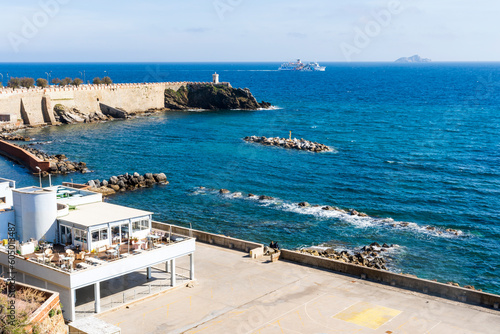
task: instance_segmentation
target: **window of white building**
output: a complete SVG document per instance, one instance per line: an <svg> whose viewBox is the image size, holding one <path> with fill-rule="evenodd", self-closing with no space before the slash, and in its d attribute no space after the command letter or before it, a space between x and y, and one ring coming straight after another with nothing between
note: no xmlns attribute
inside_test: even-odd
<svg viewBox="0 0 500 334"><path fill-rule="evenodd" d="M133 222L132 223L132 231L133 233L138 232L149 229L149 220L147 219L144 219Z"/></svg>

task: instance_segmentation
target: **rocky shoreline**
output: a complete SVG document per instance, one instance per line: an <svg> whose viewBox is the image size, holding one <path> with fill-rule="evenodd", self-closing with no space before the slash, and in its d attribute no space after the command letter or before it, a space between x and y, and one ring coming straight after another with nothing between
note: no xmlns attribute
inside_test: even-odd
<svg viewBox="0 0 500 334"><path fill-rule="evenodd" d="M102 180L97 179L93 180L89 180L86 184L90 187L90 190L101 193L105 196L113 195L119 192L132 191L142 188L151 187L156 184L165 185L169 184L169 181L164 173L146 173L143 175L136 172L131 174L127 173L122 175L112 176L107 180Z"/></svg>
<svg viewBox="0 0 500 334"><path fill-rule="evenodd" d="M31 141L31 138L16 134L10 133L4 133L0 134L0 140L13 141Z"/></svg>
<svg viewBox="0 0 500 334"><path fill-rule="evenodd" d="M329 248L324 250L320 250L312 248L300 249L300 253L306 253L315 256L319 256L339 261L381 270L388 270L386 266L387 261L384 257L384 253L397 246L398 245L391 245L385 244L381 245L375 242L367 246L362 247L360 251L350 252L346 250L338 251L332 248Z"/></svg>
<svg viewBox="0 0 500 334"><path fill-rule="evenodd" d="M256 136L246 136L243 140L250 142L257 143L268 146L275 146L284 148L289 149L293 149L305 151L316 152L325 152L332 151L331 148L326 145L302 139L290 139L275 137L268 138L264 136L260 137Z"/></svg>
<svg viewBox="0 0 500 334"><path fill-rule="evenodd" d="M29 152L34 155L41 160L50 161L50 168L48 172L44 171L42 172L42 176L48 176L48 174L66 174L76 172L87 173L89 171L85 162L77 162L69 161L67 157L64 154L50 155L42 151L27 145L16 145Z"/></svg>

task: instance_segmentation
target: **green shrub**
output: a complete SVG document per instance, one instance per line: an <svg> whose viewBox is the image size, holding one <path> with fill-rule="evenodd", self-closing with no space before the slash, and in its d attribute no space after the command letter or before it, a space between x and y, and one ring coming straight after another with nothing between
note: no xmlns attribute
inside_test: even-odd
<svg viewBox="0 0 500 334"><path fill-rule="evenodd" d="M29 88L34 87L35 83L34 79L32 78L24 77L20 79L20 83L22 87Z"/></svg>
<svg viewBox="0 0 500 334"><path fill-rule="evenodd" d="M47 80L42 78L38 78L36 81L36 86L43 88L45 88L49 85L48 84Z"/></svg>
<svg viewBox="0 0 500 334"><path fill-rule="evenodd" d="M13 77L12 76L8 82L8 87L13 88L20 88L21 85L20 78Z"/></svg>
<svg viewBox="0 0 500 334"><path fill-rule="evenodd" d="M98 85L102 83L101 79L99 77L95 77L93 80L93 84Z"/></svg>
<svg viewBox="0 0 500 334"><path fill-rule="evenodd" d="M59 85L63 87L68 85L72 83L73 80L71 78L67 77L63 79L62 79L60 83L61 84Z"/></svg>
<svg viewBox="0 0 500 334"><path fill-rule="evenodd" d="M102 79L102 83L108 85L112 84L113 82L109 76L107 76Z"/></svg>
<svg viewBox="0 0 500 334"><path fill-rule="evenodd" d="M78 86L77 87L83 83L83 81L79 78L75 78L71 84L74 86Z"/></svg>

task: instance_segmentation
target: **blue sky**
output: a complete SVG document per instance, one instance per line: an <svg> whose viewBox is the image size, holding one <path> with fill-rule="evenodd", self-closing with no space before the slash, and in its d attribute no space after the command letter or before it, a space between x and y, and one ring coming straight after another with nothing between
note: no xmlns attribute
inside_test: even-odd
<svg viewBox="0 0 500 334"><path fill-rule="evenodd" d="M282 61L297 58L322 61L392 61L402 56L420 55L438 61L500 61L500 38L498 34L500 3L496 1L432 0L347 0L341 1L299 0L241 0L127 1L30 0L14 2L1 2L2 37L0 41L0 62L92 61L127 62L230 61Z"/></svg>

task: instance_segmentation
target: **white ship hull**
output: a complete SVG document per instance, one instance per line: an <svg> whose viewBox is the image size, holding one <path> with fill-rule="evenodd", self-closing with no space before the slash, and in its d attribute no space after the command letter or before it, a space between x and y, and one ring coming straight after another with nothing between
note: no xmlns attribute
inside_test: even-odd
<svg viewBox="0 0 500 334"><path fill-rule="evenodd" d="M319 64L315 62L311 63L302 63L300 59L299 59L295 62L283 63L280 68L277 69L280 71L303 71L307 72L320 71L325 71L326 67L322 66L319 66Z"/></svg>

